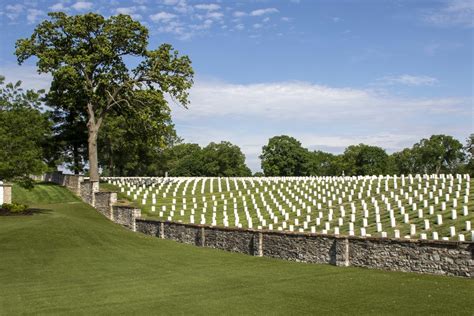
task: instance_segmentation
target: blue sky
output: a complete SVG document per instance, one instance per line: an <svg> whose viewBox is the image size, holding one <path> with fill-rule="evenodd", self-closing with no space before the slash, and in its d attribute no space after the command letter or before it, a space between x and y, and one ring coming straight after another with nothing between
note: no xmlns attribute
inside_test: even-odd
<svg viewBox="0 0 474 316"><path fill-rule="evenodd" d="M422 138L437 133L449 134L463 141L473 130L473 53L474 1L458 0L434 1L348 1L284 0L226 1L157 0L102 1L0 1L1 44L0 49L0 72L10 81L23 80L27 87L48 88L49 75L37 76L33 61L18 67L13 54L15 42L18 38L29 36L37 23L46 17L47 11L64 11L72 15L93 11L107 16L119 13L131 14L150 29L150 49L164 42L170 43L183 54L190 55L196 73L195 84L191 92L191 106L187 111L173 104L173 117L178 133L187 142L195 142L204 145L212 141L228 140L240 146L246 155L249 166L255 171L259 170L261 148L272 136L286 134L299 139L305 147L339 153L350 144L364 143L380 146L391 152L410 146Z"/></svg>

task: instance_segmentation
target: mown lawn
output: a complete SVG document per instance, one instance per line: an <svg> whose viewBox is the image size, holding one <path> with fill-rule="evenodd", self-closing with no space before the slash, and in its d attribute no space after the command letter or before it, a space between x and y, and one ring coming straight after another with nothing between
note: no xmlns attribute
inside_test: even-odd
<svg viewBox="0 0 474 316"><path fill-rule="evenodd" d="M474 313L474 280L470 279L380 271L356 268L342 268L325 265L296 263L266 258L260 258L186 245L133 233L109 221L61 187L50 185L40 185L30 192L14 186L14 200L42 209L41 213L26 217L0 217L0 315L68 313L93 315L98 314L269 314L392 314L416 315L421 314L470 315Z"/></svg>

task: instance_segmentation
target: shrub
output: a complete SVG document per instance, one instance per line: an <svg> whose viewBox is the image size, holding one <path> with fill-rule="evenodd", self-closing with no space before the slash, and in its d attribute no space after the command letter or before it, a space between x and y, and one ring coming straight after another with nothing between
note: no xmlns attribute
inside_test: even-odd
<svg viewBox="0 0 474 316"><path fill-rule="evenodd" d="M28 208L28 205L17 203L8 204L10 203L4 203L3 205L2 203L2 208L6 210L11 213L21 213L25 212Z"/></svg>

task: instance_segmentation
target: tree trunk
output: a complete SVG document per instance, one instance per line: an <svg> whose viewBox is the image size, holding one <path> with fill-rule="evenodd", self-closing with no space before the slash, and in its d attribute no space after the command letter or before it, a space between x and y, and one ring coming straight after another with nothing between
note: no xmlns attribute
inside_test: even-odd
<svg viewBox="0 0 474 316"><path fill-rule="evenodd" d="M88 120L87 126L88 128L88 145L89 167L89 176L91 182L99 182L98 161L97 139L99 131L103 117L99 116L96 121L96 118L94 110L94 106L90 103L87 104Z"/></svg>
<svg viewBox="0 0 474 316"><path fill-rule="evenodd" d="M89 124L91 123L89 120L88 129L89 134L88 141L88 145L89 167L89 171L90 181L99 181L98 162L97 141L98 129L96 128L96 124Z"/></svg>

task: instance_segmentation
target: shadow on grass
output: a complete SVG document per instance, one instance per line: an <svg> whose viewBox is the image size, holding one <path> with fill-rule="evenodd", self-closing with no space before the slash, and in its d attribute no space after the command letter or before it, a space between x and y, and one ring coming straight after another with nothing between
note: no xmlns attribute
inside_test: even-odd
<svg viewBox="0 0 474 316"><path fill-rule="evenodd" d="M35 182L35 185L39 185L52 186L60 186L59 184L52 182L43 181L39 182Z"/></svg>
<svg viewBox="0 0 474 316"><path fill-rule="evenodd" d="M0 216L15 216L19 217L24 216L32 216L36 214L48 214L52 212L52 210L50 209L30 208L22 212L11 212L5 209L1 208L0 209Z"/></svg>

